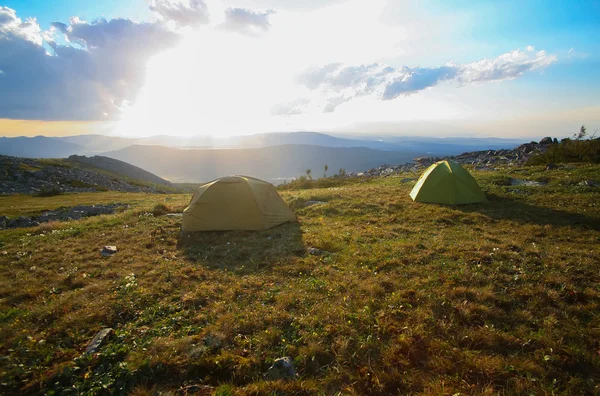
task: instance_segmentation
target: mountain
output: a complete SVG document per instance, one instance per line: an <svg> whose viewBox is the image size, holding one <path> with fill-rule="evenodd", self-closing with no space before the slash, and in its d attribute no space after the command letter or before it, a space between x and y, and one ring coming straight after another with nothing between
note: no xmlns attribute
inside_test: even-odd
<svg viewBox="0 0 600 396"><path fill-rule="evenodd" d="M246 149L209 150L179 149L157 146L136 145L104 154L105 156L128 162L172 181L201 182L228 175L239 174L249 175L270 181L275 183L303 175L307 169L311 169L314 178L321 176L326 163L329 168L328 175L336 173L342 167L348 172L356 172L386 163L391 164L402 164L421 154L420 152L383 151L360 147L328 147L296 144Z"/></svg>
<svg viewBox="0 0 600 396"><path fill-rule="evenodd" d="M17 157L40 158L64 158L70 155L80 153L85 149L77 144L62 140L61 138L55 138L40 136L34 137L16 137L14 138L0 137L0 155L5 155Z"/></svg>
<svg viewBox="0 0 600 396"><path fill-rule="evenodd" d="M0 195L11 194L40 194L54 195L67 192L119 191L126 192L147 192L151 193L164 192L181 192L180 188L174 186L169 182L141 169L114 159L103 157L96 157L90 158L73 156L68 159L34 159L0 155Z"/></svg>
<svg viewBox="0 0 600 396"><path fill-rule="evenodd" d="M387 147L391 149L400 148L404 150L419 151L425 151L426 155L439 156L457 155L467 151L493 150L510 149L514 148L528 141L519 139L488 138L445 137L447 138L431 137L409 136L384 136L362 135L351 135L355 142L365 142L365 146L368 147L374 142L378 142L383 147Z"/></svg>
<svg viewBox="0 0 600 396"><path fill-rule="evenodd" d="M173 185L170 182L155 175L145 170L120 160L101 156L86 157L84 156L73 155L68 158L68 162L81 168L87 168L95 170L102 170L114 173L115 175L124 176L130 179L148 183L169 186Z"/></svg>
<svg viewBox="0 0 600 396"><path fill-rule="evenodd" d="M94 155L123 149L132 145L149 145L175 148L214 149L243 149L290 145L305 145L329 147L362 147L385 151L413 151L435 156L446 155L454 155L467 151L490 149L511 149L525 142L521 140L489 138L441 138L406 136L340 135L334 135L312 132L292 132L290 133L270 133L242 136L223 137L201 136L182 137L161 135L142 138L128 138L99 135L81 135L65 137L48 138L40 136L32 138L0 138L0 155L8 155L35 158L49 158L66 157L73 154Z"/></svg>

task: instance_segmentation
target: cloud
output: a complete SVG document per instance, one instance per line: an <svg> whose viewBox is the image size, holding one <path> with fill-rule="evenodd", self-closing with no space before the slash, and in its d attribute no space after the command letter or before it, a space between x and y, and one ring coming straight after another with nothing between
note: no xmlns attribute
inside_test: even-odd
<svg viewBox="0 0 600 396"><path fill-rule="evenodd" d="M144 81L147 60L160 51L175 45L180 36L158 23L139 23L126 19L100 20L89 23L73 17L69 24L53 23L50 32L42 32L34 18L22 21L11 8L0 7L0 68L3 72L0 76L0 118L51 120L97 120L117 118L123 107L135 99ZM69 42L77 45L59 45L51 38L56 31L62 33Z"/></svg>
<svg viewBox="0 0 600 396"><path fill-rule="evenodd" d="M195 27L209 23L210 17L206 3L202 0L185 0L185 3L180 1L162 0L148 0L148 4L151 11L155 13L162 21L173 21L177 26L181 27L190 26Z"/></svg>
<svg viewBox="0 0 600 396"><path fill-rule="evenodd" d="M451 62L443 66L429 68L401 66L403 67L394 67L377 63L357 66L347 66L337 63L329 64L319 68L310 69L299 76L297 81L312 91L316 91L323 102L322 111L331 112L339 105L355 98L370 95L382 100L391 100L403 95L409 95L443 83L454 83L460 86L495 81L512 80L518 78L526 72L545 68L557 60L556 55L551 55L543 51L534 52L534 47L527 47L526 51L515 50L501 55L493 59L485 59L475 62L459 65ZM277 108L283 111L278 114L287 114L285 105ZM291 108L297 113L298 107Z"/></svg>
<svg viewBox="0 0 600 396"><path fill-rule="evenodd" d="M261 32L265 32L269 30L271 26L268 17L276 12L272 10L268 10L264 12L257 12L250 9L240 8L229 8L225 10L225 21L222 25L223 28L245 34L254 35Z"/></svg>

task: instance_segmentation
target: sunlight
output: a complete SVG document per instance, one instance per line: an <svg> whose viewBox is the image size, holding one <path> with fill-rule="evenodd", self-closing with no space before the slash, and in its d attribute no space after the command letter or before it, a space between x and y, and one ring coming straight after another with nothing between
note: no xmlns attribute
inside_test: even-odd
<svg viewBox="0 0 600 396"><path fill-rule="evenodd" d="M377 24L378 15L385 3L381 1L366 10L359 2L355 1L317 11L294 14L282 11L272 16L272 27L270 33L259 39L220 29L220 21L213 21L214 28L187 31L180 45L155 57L148 63L146 81L134 105L124 111L123 119L117 127L116 134L126 136L176 135L181 136L204 135L219 137L288 130L291 125L326 129L347 124L347 120L336 114L321 114L317 106L301 116L280 117L272 116L273 107L298 97L313 97L317 94L297 84L294 79L302 71L313 65L335 62L355 62L366 53L375 57L389 51L397 39L390 34L391 29ZM332 32L330 24L331 18L343 11L351 15ZM370 32L368 38L358 33L354 26L360 20ZM304 31L299 37L298 31Z"/></svg>

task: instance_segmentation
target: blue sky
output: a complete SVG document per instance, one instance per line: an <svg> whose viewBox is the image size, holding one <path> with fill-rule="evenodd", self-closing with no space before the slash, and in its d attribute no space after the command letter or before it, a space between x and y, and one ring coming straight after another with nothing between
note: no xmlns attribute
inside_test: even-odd
<svg viewBox="0 0 600 396"><path fill-rule="evenodd" d="M375 133L380 125L397 125L389 133L410 134L415 123L429 121L448 126L448 132L435 130L418 132L442 135L464 129L464 135L536 136L544 133L567 136L583 122L592 130L600 128L600 72L600 1L485 1L443 0L406 1L396 0L242 0L60 1L5 0L0 11L0 50L13 54L20 47L19 56L0 56L0 135L27 134L27 126L35 126L36 131L56 131L58 122L67 133L106 132L127 135L174 133L184 135L209 133L225 135L300 129L321 131ZM34 16L37 24L24 22Z"/></svg>

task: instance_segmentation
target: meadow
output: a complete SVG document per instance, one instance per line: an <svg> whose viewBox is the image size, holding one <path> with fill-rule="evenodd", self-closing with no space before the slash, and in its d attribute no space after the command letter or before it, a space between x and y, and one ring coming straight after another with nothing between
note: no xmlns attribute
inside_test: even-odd
<svg viewBox="0 0 600 396"><path fill-rule="evenodd" d="M463 206L432 205L413 202L408 195L418 175L408 174L383 178L346 180L326 188L282 188L281 195L296 212L299 221L260 232L216 232L180 234L181 218L161 214L182 211L191 194L135 194L103 192L52 197L0 197L0 214L9 216L82 203L130 202L131 208L116 214L30 228L0 231L0 394L216 394L304 394L551 395L598 394L600 389L600 188L584 181L599 179L600 165L573 165L546 172L541 166L511 167L494 172L472 172L488 195L489 203ZM299 376L293 380L267 381L263 376L273 361L281 356L291 356ZM82 354L93 335L106 326L116 331L95 355ZM116 245L119 252L110 258L99 255L103 245ZM544 182L544 186L511 185L510 178ZM307 248L320 249L319 254L308 254ZM308 201L323 202L306 207Z"/></svg>

